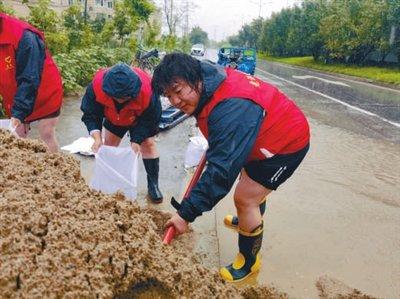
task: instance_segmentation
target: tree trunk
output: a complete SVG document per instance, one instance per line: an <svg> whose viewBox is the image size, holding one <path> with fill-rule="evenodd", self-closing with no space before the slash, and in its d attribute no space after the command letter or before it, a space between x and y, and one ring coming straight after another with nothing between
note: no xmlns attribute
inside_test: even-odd
<svg viewBox="0 0 400 299"><path fill-rule="evenodd" d="M364 64L365 63L368 56L371 52L375 49L374 46L369 46L369 48L365 51L363 51L362 56L363 56L361 60L361 64Z"/></svg>
<svg viewBox="0 0 400 299"><path fill-rule="evenodd" d="M395 31L394 44L395 52L397 55L397 60L398 58L397 64L400 65L400 26L395 26Z"/></svg>
<svg viewBox="0 0 400 299"><path fill-rule="evenodd" d="M382 66L384 64L385 60L389 53L390 52L384 52L383 54L382 52L381 60L380 58L379 65Z"/></svg>
<svg viewBox="0 0 400 299"><path fill-rule="evenodd" d="M87 1L89 0L85 0L84 3L84 23L86 26L87 22L88 13L87 10L88 5Z"/></svg>

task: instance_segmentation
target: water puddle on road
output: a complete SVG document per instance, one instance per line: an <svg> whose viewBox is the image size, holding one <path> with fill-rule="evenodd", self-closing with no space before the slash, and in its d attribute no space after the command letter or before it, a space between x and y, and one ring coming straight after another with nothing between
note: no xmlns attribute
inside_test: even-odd
<svg viewBox="0 0 400 299"><path fill-rule="evenodd" d="M387 140L368 127L371 123L375 126L378 120L368 120L364 115L352 114L339 106L328 106L324 103L312 101L311 97L298 98L310 121L312 136L310 150L302 164L293 176L277 192L273 192L267 202L267 211L264 217L265 229L262 251L263 266L255 282L259 284L271 283L295 298L317 298L319 293L315 285L324 275L330 281L339 281L332 290L345 292L342 284L359 289L364 293L379 297L394 298L400 293L400 286L396 279L400 274L400 253L398 249L400 242L400 198L399 194L400 178L400 144ZM229 264L233 259L237 251L237 235L222 225L224 215L235 211L232 194L219 203L217 210L218 236L221 265ZM388 126L382 125L382 131ZM255 283L253 278L251 285Z"/></svg>
<svg viewBox="0 0 400 299"><path fill-rule="evenodd" d="M313 175L317 181L344 187L356 195L366 196L368 199L397 207L400 207L400 199L398 194L400 179L400 145L370 138L337 128L323 126L316 123L312 128L312 149L309 155L309 164L310 175Z"/></svg>

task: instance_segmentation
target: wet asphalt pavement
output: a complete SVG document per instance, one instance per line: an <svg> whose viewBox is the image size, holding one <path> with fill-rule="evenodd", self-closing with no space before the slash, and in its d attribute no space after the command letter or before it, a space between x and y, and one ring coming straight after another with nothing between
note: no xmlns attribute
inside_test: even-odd
<svg viewBox="0 0 400 299"><path fill-rule="evenodd" d="M264 240L262 249L263 265L259 274L245 283L272 284L296 298L317 298L315 282L321 275L328 275L364 292L380 298L400 298L400 174L400 92L366 83L262 61L258 61L256 75L279 88L296 102L303 110L310 121L312 138L310 151L303 163L292 177L276 192L271 195L267 203ZM215 209L196 220L194 226L193 242L195 249L206 265L215 268L230 263L236 254L237 235L223 226L222 219L225 214L234 212L232 191ZM173 196L181 198L190 175L183 167L184 154L190 136L194 134L194 122L191 118L169 131L159 134L158 145L161 155L160 184L166 200ZM80 120L79 98L67 98L57 130L57 135L61 145L66 145L88 133ZM146 205L146 180L142 163L140 163L138 187L140 204ZM93 167L93 159L75 155L81 162L82 174L89 182ZM208 50L206 58L216 61L216 50ZM155 208L173 210L166 201ZM129 145L125 137L124 144Z"/></svg>
<svg viewBox="0 0 400 299"><path fill-rule="evenodd" d="M258 75L267 74L291 81L291 83L300 85L330 97L332 101L341 101L352 106L373 114L385 120L395 122L400 128L400 87L397 89L374 85L361 81L356 81L348 76L332 75L316 72L310 70L273 62L259 61L258 66Z"/></svg>
<svg viewBox="0 0 400 299"><path fill-rule="evenodd" d="M311 148L303 163L292 177L268 198L265 217L265 232L262 250L263 266L259 275L246 283L271 283L296 298L314 298L318 296L315 286L316 280L323 275L337 279L368 294L382 298L398 298L400 294L400 216L400 91L338 76L334 76L258 60L256 76L275 85L295 101L308 117L311 127ZM221 265L231 262L236 253L237 236L222 225L223 215L235 212L231 193L216 207L217 231Z"/></svg>

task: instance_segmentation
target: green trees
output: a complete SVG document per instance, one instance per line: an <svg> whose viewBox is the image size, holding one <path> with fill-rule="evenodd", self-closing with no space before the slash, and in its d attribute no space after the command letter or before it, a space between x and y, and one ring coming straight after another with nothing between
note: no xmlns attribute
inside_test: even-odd
<svg viewBox="0 0 400 299"><path fill-rule="evenodd" d="M84 33L85 22L83 14L83 10L82 6L78 5L73 5L63 12L63 24L66 31L69 39L68 46L69 51L75 48L80 48L82 45L82 41Z"/></svg>
<svg viewBox="0 0 400 299"><path fill-rule="evenodd" d="M313 0L307 0L303 2L302 11L303 33L301 37L303 40L304 47L304 51L303 55L313 55L314 60L318 60L323 54L324 49L323 47L324 43L322 38L319 32L319 28L321 20L326 12L326 1L322 0L317 1Z"/></svg>
<svg viewBox="0 0 400 299"><path fill-rule="evenodd" d="M257 47L259 46L258 42L259 42L258 36L262 30L263 24L263 18L259 18L252 21L251 24L243 26L236 37L231 37L229 41L231 45L238 46L244 45L250 47Z"/></svg>
<svg viewBox="0 0 400 299"><path fill-rule="evenodd" d="M288 38L290 27L291 29L290 18L290 9L285 9L279 14L273 15L272 20L269 25L265 28L266 32L267 41L271 42L267 46L267 51L270 51L274 55L281 56L285 56L292 55L286 47L286 42Z"/></svg>
<svg viewBox="0 0 400 299"><path fill-rule="evenodd" d="M153 3L153 2L146 0L124 0L124 4L128 9L128 11L131 16L131 17L136 18L142 21L146 21L147 22L149 20L150 16L156 9Z"/></svg>
<svg viewBox="0 0 400 299"><path fill-rule="evenodd" d="M387 0L388 4L388 21L387 23L390 28L390 33L389 46L392 51L397 55L399 63L400 61L400 2L397 0Z"/></svg>
<svg viewBox="0 0 400 299"><path fill-rule="evenodd" d="M53 10L49 9L50 0L39 0L36 5L27 4L30 10L30 14L27 21L31 24L45 33L46 41L48 47L50 52L54 53L63 52L67 48L69 41L68 35L63 28L59 18L57 14Z"/></svg>
<svg viewBox="0 0 400 299"><path fill-rule="evenodd" d="M256 46L260 50L275 56L302 56L311 55L317 60L342 62L352 64L364 64L368 56L373 52L381 54L381 62L390 52L395 53L400 59L400 0L304 0L301 6L285 9L266 20L258 19L249 24L244 25L237 35L228 39L233 44L251 46Z"/></svg>
<svg viewBox="0 0 400 299"><path fill-rule="evenodd" d="M121 2L116 2L115 5L113 23L114 21L114 27L117 35L120 42L121 46L124 46L125 40L126 37L132 32L134 32L137 26L131 16L126 13L126 9L124 4Z"/></svg>
<svg viewBox="0 0 400 299"><path fill-rule="evenodd" d="M131 0L117 1L115 4L115 14L113 18L107 20L103 17L98 17L95 19L87 19L84 14L84 6L78 2L64 11L60 17L49 6L51 0L40 0L32 5L29 1L23 0L30 9L30 14L27 21L45 33L47 43L50 50L53 54L69 52L75 49L87 48L89 46L99 45L108 47L118 44L124 47L127 39L131 40L130 44L136 44L137 32L139 29L149 23L150 15L156 10L151 0ZM0 9L5 10L4 5L0 1ZM157 33L153 32L153 38Z"/></svg>
<svg viewBox="0 0 400 299"><path fill-rule="evenodd" d="M192 44L196 44L200 43L203 44L207 44L208 42L208 36L207 32L203 31L199 26L195 26L191 31L189 34L189 39Z"/></svg>
<svg viewBox="0 0 400 299"><path fill-rule="evenodd" d="M320 33L330 58L340 61L352 63L362 63L371 51L382 48L386 50L389 38L385 29L385 20L387 20L387 3L383 0L350 0L346 1L334 0L329 5L326 16L321 20L320 29Z"/></svg>
<svg viewBox="0 0 400 299"><path fill-rule="evenodd" d="M120 61L131 63L138 40L144 41L146 45L154 45L158 42L157 38L161 30L161 26L156 19L151 19L151 15L155 12L155 7L151 0L125 0L115 2L115 15L108 19L101 17L94 19L88 19L84 12L84 1L77 2L64 11L60 16L50 8L50 0L38 0L37 2L22 0L27 5L30 11L27 21L40 30L44 32L47 46L52 54L62 74L65 93L77 92L89 82L97 69L109 66ZM11 10L0 1L0 11L12 14Z"/></svg>
<svg viewBox="0 0 400 299"><path fill-rule="evenodd" d="M155 12L153 17L146 21L141 31L140 42L144 45L150 48L159 47L160 45L160 38L159 36L161 31L161 27L162 27L158 12Z"/></svg>

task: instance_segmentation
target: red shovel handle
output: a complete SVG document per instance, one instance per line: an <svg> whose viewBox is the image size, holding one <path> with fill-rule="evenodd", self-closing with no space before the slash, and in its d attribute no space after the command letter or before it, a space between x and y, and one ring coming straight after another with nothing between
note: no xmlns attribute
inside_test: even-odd
<svg viewBox="0 0 400 299"><path fill-rule="evenodd" d="M163 244L169 245L172 241L176 234L176 230L174 226L172 225L168 227L164 234L163 239Z"/></svg>
<svg viewBox="0 0 400 299"><path fill-rule="evenodd" d="M192 189L199 179L204 168L206 163L206 154L204 153L197 168L196 169L188 186L184 195L183 200L185 200L189 195ZM172 225L167 228L167 229L164 234L163 239L163 244L169 245L172 241L176 234L176 230L174 226Z"/></svg>
<svg viewBox="0 0 400 299"><path fill-rule="evenodd" d="M183 200L187 199L192 189L199 179L201 175L203 170L206 163L206 154L204 153L195 172L194 173L191 180L183 197Z"/></svg>

